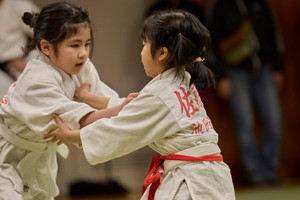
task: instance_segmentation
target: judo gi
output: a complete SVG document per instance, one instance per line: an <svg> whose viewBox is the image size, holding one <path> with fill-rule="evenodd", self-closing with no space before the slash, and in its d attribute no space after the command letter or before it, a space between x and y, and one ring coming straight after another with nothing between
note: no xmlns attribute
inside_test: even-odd
<svg viewBox="0 0 300 200"><path fill-rule="evenodd" d="M56 151L60 152L66 158L68 151L65 145L56 146L58 144L43 140L44 135L48 133L56 127L55 123L52 118L53 113L59 114L64 121L72 128L80 128L79 122L82 117L95 109L86 104L73 101L75 89L83 83L90 83L92 92L106 96L111 97L108 106L118 105L124 100L119 98L117 93L110 88L99 79L97 71L91 62L87 60L79 74L70 76L55 66L53 66L48 58L39 52L36 57L27 64L24 71L15 83L11 85L8 92L1 101L0 118L0 199L27 200L48 200L52 199L60 193L56 184L57 164L56 155Z"/></svg>
<svg viewBox="0 0 300 200"><path fill-rule="evenodd" d="M80 135L82 143L82 147L87 160L92 164L102 163L115 158L128 154L145 146L148 145L161 156L167 156L171 154L177 154L196 157L203 156L220 156L220 150L217 144L218 140L218 135L214 129L210 120L206 113L204 106L198 93L194 86L189 86L190 76L187 72L183 81L179 79L174 79L175 73L174 69L169 69L151 80L142 90L139 95L123 108L118 115L109 119L101 119L81 129ZM163 165L159 166L160 175L160 184L155 193L155 200L188 200L192 199L197 200L201 199L210 200L233 200L235 197L233 185L229 167L222 161L214 161L182 161L172 160L164 161ZM149 198L150 183L145 190L141 199L145 200Z"/></svg>

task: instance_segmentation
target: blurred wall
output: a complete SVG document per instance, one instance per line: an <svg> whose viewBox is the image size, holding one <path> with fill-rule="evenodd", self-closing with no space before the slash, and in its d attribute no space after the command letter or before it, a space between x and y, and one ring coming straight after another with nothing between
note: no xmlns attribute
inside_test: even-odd
<svg viewBox="0 0 300 200"><path fill-rule="evenodd" d="M270 3L278 19L279 25L282 31L283 40L284 40L286 61L285 66L285 84L280 93L282 109L283 130L284 132L282 143L282 155L280 173L283 177L295 178L299 180L300 174L299 168L300 164L300 157L298 149L298 143L300 140L300 132L299 128L300 120L299 116L300 110L300 91L299 87L300 83L300 52L299 50L300 42L299 38L300 34L300 1L296 0L287 0L283 1L279 0L269 0Z"/></svg>

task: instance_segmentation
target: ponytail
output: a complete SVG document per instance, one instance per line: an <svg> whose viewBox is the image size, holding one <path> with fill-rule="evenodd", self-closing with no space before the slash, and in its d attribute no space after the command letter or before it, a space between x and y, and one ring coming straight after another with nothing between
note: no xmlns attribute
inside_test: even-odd
<svg viewBox="0 0 300 200"><path fill-rule="evenodd" d="M35 27L38 16L38 14L34 14L27 12L26 11L23 15L22 19L24 23L30 27L30 28L34 28ZM36 38L35 35L36 34L34 30L34 38L31 40L30 41L27 47L22 50L26 53L28 53L33 50L37 46L37 42L35 38Z"/></svg>
<svg viewBox="0 0 300 200"><path fill-rule="evenodd" d="M190 85L194 84L196 86L197 90L204 90L209 87L215 87L216 83L215 76L214 78L214 73L206 66L201 62L195 62L193 68L194 69L190 72L191 76Z"/></svg>
<svg viewBox="0 0 300 200"><path fill-rule="evenodd" d="M38 15L36 14L32 15L34 14L27 12L26 11L23 15L22 19L24 23L32 28L35 26L37 18Z"/></svg>

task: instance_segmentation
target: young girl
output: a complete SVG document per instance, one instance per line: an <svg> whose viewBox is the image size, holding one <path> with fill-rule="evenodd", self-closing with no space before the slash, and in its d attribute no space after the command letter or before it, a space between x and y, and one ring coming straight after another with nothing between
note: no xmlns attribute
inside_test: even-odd
<svg viewBox="0 0 300 200"><path fill-rule="evenodd" d="M215 83L211 71L202 63L205 58L210 40L210 33L195 16L185 11L168 10L155 13L146 20L142 28L143 48L141 54L144 67L147 75L153 78L143 89L140 94L122 109L116 117L101 119L79 130L72 130L62 123L59 117L55 116L56 123L60 126L57 130L50 132L47 137L54 136L69 142L81 142L85 156L91 164L101 163L130 153L147 145L159 154L153 158L150 169L144 183L142 199L197 200L201 199L210 200L235 200L234 190L229 167L224 163L217 144L218 137L200 99L197 89L203 89Z"/></svg>
<svg viewBox="0 0 300 200"><path fill-rule="evenodd" d="M80 8L65 2L58 2L44 7L39 14L24 13L23 21L34 29L34 39L28 51L38 48L37 56L28 63L23 73L15 83L11 85L7 94L1 101L0 118L0 199L27 200L47 200L52 199L60 193L56 184L57 165L56 156L57 144L43 139L44 135L54 129L56 125L52 117L52 113L58 113L71 128L78 128L92 122L100 117L109 117L116 114L130 99L121 104L124 100L119 98L117 94L100 80L94 67L89 58L90 50L93 40L89 17L87 12ZM97 94L110 97L101 99L101 107L111 107L110 109L97 111L85 103L73 101L75 89L85 82L91 83L91 91ZM60 149L60 153L67 153L66 150ZM114 107L111 105L119 105Z"/></svg>

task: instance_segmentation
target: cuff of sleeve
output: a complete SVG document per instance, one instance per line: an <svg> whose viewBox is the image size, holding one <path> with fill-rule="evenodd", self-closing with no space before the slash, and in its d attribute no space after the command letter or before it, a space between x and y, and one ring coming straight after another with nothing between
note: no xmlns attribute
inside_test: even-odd
<svg viewBox="0 0 300 200"><path fill-rule="evenodd" d="M80 129L79 122L82 117L91 112L95 111L96 110L88 106L83 104L82 106L79 105L77 109L75 109L71 112L64 114L63 114L60 116L63 121L72 129Z"/></svg>
<svg viewBox="0 0 300 200"><path fill-rule="evenodd" d="M119 105L126 99L124 98L110 97L110 99L108 103L107 108L112 107L118 105Z"/></svg>

